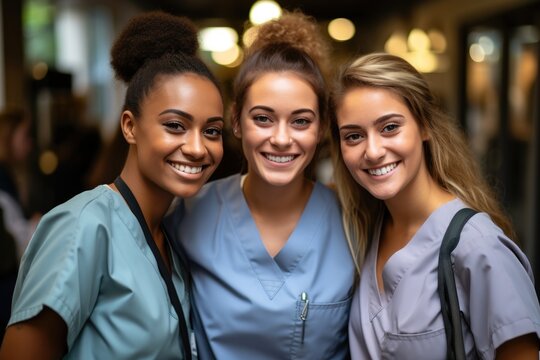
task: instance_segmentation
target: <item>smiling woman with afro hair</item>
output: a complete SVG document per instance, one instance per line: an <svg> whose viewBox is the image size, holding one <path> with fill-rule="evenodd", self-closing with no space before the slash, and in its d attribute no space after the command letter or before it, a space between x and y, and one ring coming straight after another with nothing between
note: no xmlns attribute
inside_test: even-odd
<svg viewBox="0 0 540 360"><path fill-rule="evenodd" d="M113 184L100 185L76 196L45 214L38 226L23 258L13 299L13 311L0 353L2 359L70 358L77 359L192 359L188 276L181 252L169 239L162 225L162 221L174 198L193 196L210 177L222 158L223 103L217 81L202 61L196 55L198 47L196 28L189 20L161 12L149 12L133 18L116 40L111 52L111 63L119 79L127 84L125 101L120 119L121 130L129 147L123 169Z"/></svg>

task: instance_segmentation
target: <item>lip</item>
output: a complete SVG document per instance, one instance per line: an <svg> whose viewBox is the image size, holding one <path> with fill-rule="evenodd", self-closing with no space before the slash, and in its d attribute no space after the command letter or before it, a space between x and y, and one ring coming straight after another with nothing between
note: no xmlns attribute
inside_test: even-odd
<svg viewBox="0 0 540 360"><path fill-rule="evenodd" d="M284 153L279 153L261 152L262 157L267 161L272 164L276 166L286 166L294 162L299 155L298 154Z"/></svg>
<svg viewBox="0 0 540 360"><path fill-rule="evenodd" d="M393 174L395 170L399 165L401 161L397 161L395 162L390 163L383 165L369 168L364 170L369 176L373 178L380 179L385 178Z"/></svg>
<svg viewBox="0 0 540 360"><path fill-rule="evenodd" d="M176 173L184 177L192 179L197 179L201 177L205 172L205 170L210 166L207 164L198 163L180 162L167 160L167 162L173 170Z"/></svg>

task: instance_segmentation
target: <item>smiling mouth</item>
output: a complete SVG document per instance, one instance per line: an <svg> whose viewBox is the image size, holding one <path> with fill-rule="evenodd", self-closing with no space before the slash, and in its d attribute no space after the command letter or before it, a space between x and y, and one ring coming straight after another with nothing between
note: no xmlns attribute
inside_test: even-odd
<svg viewBox="0 0 540 360"><path fill-rule="evenodd" d="M296 156L294 155L279 156L273 155L266 153L262 154L269 160L273 162L280 163L285 163L290 162L295 159Z"/></svg>
<svg viewBox="0 0 540 360"><path fill-rule="evenodd" d="M394 170L397 166L398 163L396 162L379 168L369 169L366 170L370 175L377 176L385 175L389 173Z"/></svg>
<svg viewBox="0 0 540 360"><path fill-rule="evenodd" d="M205 166L191 166L182 164L174 163L169 161L168 163L174 168L179 171L184 173L191 174L197 174L202 172L203 168L207 167Z"/></svg>

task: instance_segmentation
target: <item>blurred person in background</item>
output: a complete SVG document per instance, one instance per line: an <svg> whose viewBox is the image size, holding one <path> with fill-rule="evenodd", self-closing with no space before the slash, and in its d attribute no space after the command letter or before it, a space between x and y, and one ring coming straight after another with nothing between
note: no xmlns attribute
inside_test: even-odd
<svg viewBox="0 0 540 360"><path fill-rule="evenodd" d="M6 228L3 213L2 207L0 207L0 341L2 340L11 314L11 301L16 281L18 268L18 259L15 240L11 234Z"/></svg>
<svg viewBox="0 0 540 360"><path fill-rule="evenodd" d="M20 108L7 108L0 112L0 243L0 329L1 340L10 316L11 302L16 279L19 261L25 249L40 218L40 214L35 214L30 218L26 218L23 201L21 199L21 183L20 178L25 175L28 158L31 152L33 144L31 133L31 121L29 115Z"/></svg>
<svg viewBox="0 0 540 360"><path fill-rule="evenodd" d="M21 197L21 191L18 179L24 173L33 144L31 133L31 121L29 115L21 109L11 108L0 112L0 206L3 210L4 221L7 231L11 233L16 242L17 248L17 252L19 259L22 255L40 218L40 214L35 214L29 219L25 216L24 203Z"/></svg>

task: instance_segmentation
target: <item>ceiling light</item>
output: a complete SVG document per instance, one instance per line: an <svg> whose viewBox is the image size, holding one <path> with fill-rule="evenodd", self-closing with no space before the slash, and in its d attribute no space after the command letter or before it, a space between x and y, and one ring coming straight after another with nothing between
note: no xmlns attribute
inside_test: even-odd
<svg viewBox="0 0 540 360"><path fill-rule="evenodd" d="M385 51L390 54L400 56L408 52L407 44L407 40L406 36L402 33L393 33L390 37L385 44Z"/></svg>
<svg viewBox="0 0 540 360"><path fill-rule="evenodd" d="M354 36L355 32L355 27L352 21L345 18L338 18L331 21L328 26L328 32L330 36L334 39L338 41L345 41L350 39Z"/></svg>
<svg viewBox="0 0 540 360"><path fill-rule="evenodd" d="M249 18L251 22L256 25L281 17L282 10L279 4L274 1L270 0L262 0L254 3L250 9Z"/></svg>
<svg viewBox="0 0 540 360"><path fill-rule="evenodd" d="M209 27L203 29L199 31L199 36L200 46L202 50L211 51L224 51L229 49L236 45L238 40L238 36L237 32L233 29L229 27Z"/></svg>
<svg viewBox="0 0 540 360"><path fill-rule="evenodd" d="M426 33L422 29L415 28L409 33L408 40L408 46L411 51L417 51L428 50L430 47L430 40Z"/></svg>
<svg viewBox="0 0 540 360"><path fill-rule="evenodd" d="M229 66L233 64L238 63L238 59L242 57L242 52L239 46L235 45L229 49L221 52L212 52L211 55L212 59L218 64L226 66Z"/></svg>

